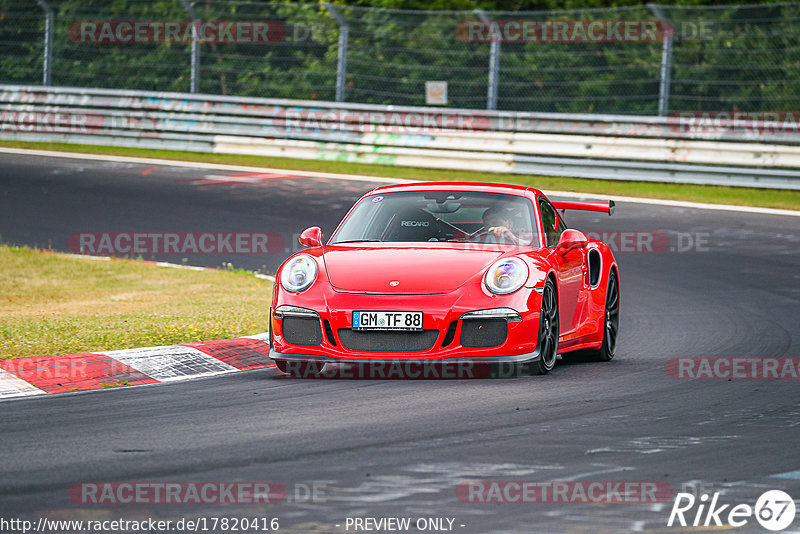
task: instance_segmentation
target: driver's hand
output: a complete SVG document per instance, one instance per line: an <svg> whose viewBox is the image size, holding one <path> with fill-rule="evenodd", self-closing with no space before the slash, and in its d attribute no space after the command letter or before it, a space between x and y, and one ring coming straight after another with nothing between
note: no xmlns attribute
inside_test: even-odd
<svg viewBox="0 0 800 534"><path fill-rule="evenodd" d="M510 229L504 226L497 226L488 228L488 232L493 234L497 238L505 238L513 243L518 244L518 240L517 239L510 230Z"/></svg>

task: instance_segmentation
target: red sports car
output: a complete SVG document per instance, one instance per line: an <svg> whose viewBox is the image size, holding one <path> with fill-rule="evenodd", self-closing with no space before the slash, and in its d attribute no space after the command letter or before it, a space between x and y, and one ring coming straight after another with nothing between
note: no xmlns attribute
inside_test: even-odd
<svg viewBox="0 0 800 534"><path fill-rule="evenodd" d="M431 362L512 363L536 375L552 371L559 353L582 350L605 362L614 357L619 321L620 299L618 266L608 245L567 227L562 214L566 208L613 213L614 202L551 201L537 189L503 184L450 183L419 183L378 187L358 200L325 245L320 227L310 227L300 235L300 242L309 248L288 258L278 271L270 313L270 356L282 372L298 375L318 374L325 363Z"/></svg>

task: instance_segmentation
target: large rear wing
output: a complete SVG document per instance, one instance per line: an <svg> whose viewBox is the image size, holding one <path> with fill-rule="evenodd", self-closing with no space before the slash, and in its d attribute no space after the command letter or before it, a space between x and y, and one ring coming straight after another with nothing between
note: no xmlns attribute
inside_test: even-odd
<svg viewBox="0 0 800 534"><path fill-rule="evenodd" d="M557 209L562 210L567 209L574 210L593 211L607 213L609 216L613 214L615 207L615 203L612 199L608 201L551 201L551 204Z"/></svg>

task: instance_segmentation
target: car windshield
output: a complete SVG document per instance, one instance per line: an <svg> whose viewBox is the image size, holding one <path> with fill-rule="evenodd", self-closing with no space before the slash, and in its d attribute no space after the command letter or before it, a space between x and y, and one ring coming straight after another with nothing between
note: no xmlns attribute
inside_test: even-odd
<svg viewBox="0 0 800 534"><path fill-rule="evenodd" d="M539 239L535 229L531 202L524 197L504 194L460 191L416 191L375 194L365 197L354 208L331 239L331 244L350 242L471 242L539 246Z"/></svg>

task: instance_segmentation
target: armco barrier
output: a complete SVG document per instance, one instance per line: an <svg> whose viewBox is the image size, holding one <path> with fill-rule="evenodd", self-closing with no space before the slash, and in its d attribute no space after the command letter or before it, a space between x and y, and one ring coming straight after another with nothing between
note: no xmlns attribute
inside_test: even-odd
<svg viewBox="0 0 800 534"><path fill-rule="evenodd" d="M594 115L575 115L381 106L322 102L95 89L0 85L0 139L57 142L343 161L429 168L629 180L800 189L800 132L773 128L716 131L682 130L678 118Z"/></svg>

